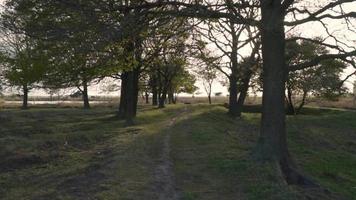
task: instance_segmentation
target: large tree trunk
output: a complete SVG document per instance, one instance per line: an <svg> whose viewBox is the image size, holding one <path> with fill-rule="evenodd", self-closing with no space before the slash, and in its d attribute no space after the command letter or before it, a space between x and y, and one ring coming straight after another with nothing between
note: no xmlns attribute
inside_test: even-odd
<svg viewBox="0 0 356 200"><path fill-rule="evenodd" d="M119 118L124 119L126 120L127 124L133 124L133 119L136 115L138 96L138 70L134 69L133 71L125 72L122 73L121 78L121 90L120 101L119 110L118 114Z"/></svg>
<svg viewBox="0 0 356 200"><path fill-rule="evenodd" d="M133 55L138 64L134 67L131 71L123 72L121 76L122 81L121 90L120 103L119 108L119 112L118 114L120 118L125 119L128 125L133 125L133 119L137 113L137 107L139 92L139 80L140 70L142 66L142 60L141 58L142 54L141 41L139 37L136 38L134 38L133 42L128 42L125 49L128 56Z"/></svg>
<svg viewBox="0 0 356 200"><path fill-rule="evenodd" d="M263 103L261 127L260 136L256 152L260 159L277 162L286 180L290 184L298 184L307 185L311 183L296 171L290 158L287 143L286 125L285 104L285 82L287 75L287 70L285 62L285 36L283 23L284 19L284 13L282 9L281 2L272 1L272 3L262 2L261 8L262 14L262 24L261 28L262 40L263 70Z"/></svg>
<svg viewBox="0 0 356 200"><path fill-rule="evenodd" d="M83 87L82 94L84 109L89 109L90 107L89 101L88 90L88 86L87 81L83 81Z"/></svg>
<svg viewBox="0 0 356 200"><path fill-rule="evenodd" d="M230 85L229 90L229 109L228 114L233 117L238 117L238 111L237 98L238 90L237 81L237 77L233 75L229 78Z"/></svg>
<svg viewBox="0 0 356 200"><path fill-rule="evenodd" d="M23 85L23 98L22 109L28 109L28 96L29 90L27 85L25 85L27 84Z"/></svg>

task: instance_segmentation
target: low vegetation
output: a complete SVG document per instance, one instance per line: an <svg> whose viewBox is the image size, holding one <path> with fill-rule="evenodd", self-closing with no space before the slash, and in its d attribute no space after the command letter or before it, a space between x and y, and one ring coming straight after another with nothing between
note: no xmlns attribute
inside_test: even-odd
<svg viewBox="0 0 356 200"><path fill-rule="evenodd" d="M219 105L179 105L168 105L166 109L157 109L151 106L141 106L134 126L126 127L125 122L117 120L111 108L97 107L90 110L84 110L73 108L34 108L26 111L12 110L4 110L0 112L1 123L0 132L0 196L4 199L151 199L158 199L159 189L155 188L155 171L159 162L165 136L170 135L170 158L173 164L173 171L176 187L181 198L187 200L204 199L274 199L356 199L356 163L355 148L356 112L308 108L300 115L287 117L290 150L298 167L309 177L315 179L322 187L313 190L290 186L285 182L277 167L270 163L264 163L254 160L251 154L258 138L260 114L252 111L259 111L250 107L240 120L234 120L226 115L226 109Z"/></svg>

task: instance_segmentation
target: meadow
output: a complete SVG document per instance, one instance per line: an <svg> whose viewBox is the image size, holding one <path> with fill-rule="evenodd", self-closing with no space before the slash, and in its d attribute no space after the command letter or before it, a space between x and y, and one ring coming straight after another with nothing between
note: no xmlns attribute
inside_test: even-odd
<svg viewBox="0 0 356 200"><path fill-rule="evenodd" d="M246 106L242 119L232 119L226 115L226 108L220 104L209 105L199 103L170 105L165 110L146 105L141 105L134 126L126 127L124 121L117 120L115 110L110 106L97 106L89 110L73 107L59 108L40 106L23 111L15 108L8 108L0 111L0 187L0 198L6 200L31 199L35 200L48 199L107 199L138 200L157 199L210 200L249 199L253 200L264 199L270 200L301 199L356 199L356 112L345 110L312 108L308 106L301 115L289 116L287 120L290 151L297 165L305 175L318 183L321 187L309 189L288 185L277 168L270 163L257 162L252 155L258 138L260 118L259 106ZM175 198L159 196L166 193L175 194ZM162 183L167 187L161 188Z"/></svg>

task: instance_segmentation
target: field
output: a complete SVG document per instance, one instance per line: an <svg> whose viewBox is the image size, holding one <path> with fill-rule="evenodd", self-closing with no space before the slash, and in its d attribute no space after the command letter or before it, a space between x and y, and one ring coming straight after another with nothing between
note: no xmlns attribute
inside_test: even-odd
<svg viewBox="0 0 356 200"><path fill-rule="evenodd" d="M98 106L90 110L83 110L79 108L50 108L37 107L24 111L11 108L0 111L0 198L6 200L77 199L81 200L94 199L144 200L167 199L200 200L264 199L268 200L303 199L356 199L356 112L331 109L306 108L303 115L288 117L288 129L290 150L300 170L322 186L316 189L304 189L293 186L288 186L274 166L256 162L251 156L258 136L260 115L256 106L247 106L241 119L231 119L226 114L226 109L220 105L193 104L189 105L179 104L169 106L165 109L160 110L150 106L141 106L134 126L126 127L124 122L115 119L115 108Z"/></svg>

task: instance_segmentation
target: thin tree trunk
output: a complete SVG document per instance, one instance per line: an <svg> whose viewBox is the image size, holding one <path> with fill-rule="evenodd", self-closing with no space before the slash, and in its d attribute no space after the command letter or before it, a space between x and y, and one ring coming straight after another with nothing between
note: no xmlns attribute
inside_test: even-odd
<svg viewBox="0 0 356 200"><path fill-rule="evenodd" d="M154 106L158 105L158 90L157 86L158 88L157 82L158 82L156 74L156 71L154 71L154 72L151 76L150 84L152 93L152 105Z"/></svg>
<svg viewBox="0 0 356 200"><path fill-rule="evenodd" d="M300 114L301 111L305 104L306 99L308 92L307 91L303 91L303 95L302 100L296 111L296 114Z"/></svg>
<svg viewBox="0 0 356 200"><path fill-rule="evenodd" d="M22 109L28 109L28 96L29 90L27 85L23 85L23 98Z"/></svg>
<svg viewBox="0 0 356 200"><path fill-rule="evenodd" d="M211 95L209 92L208 97L209 104L212 104Z"/></svg>
<svg viewBox="0 0 356 200"><path fill-rule="evenodd" d="M237 110L238 112L237 97L238 91L237 82L237 78L234 76L233 76L229 78L230 85L229 90L229 109L228 114L233 117L237 117L238 115Z"/></svg>
<svg viewBox="0 0 356 200"><path fill-rule="evenodd" d="M168 98L169 104L175 104L174 95L174 94L171 90L168 94Z"/></svg>
<svg viewBox="0 0 356 200"><path fill-rule="evenodd" d="M230 23L230 26L232 34L232 45L230 58L231 62L231 74L229 78L229 82L230 86L229 90L230 94L229 99L229 115L233 117L237 117L238 115L238 107L237 103L238 87L237 85L238 77L238 36L237 36L234 23Z"/></svg>
<svg viewBox="0 0 356 200"><path fill-rule="evenodd" d="M240 90L240 94L237 103L237 117L241 117L242 115L243 108L245 100L246 99L249 87L250 80L252 76L252 72L247 72L247 73L243 79L243 82Z"/></svg>
<svg viewBox="0 0 356 200"><path fill-rule="evenodd" d="M145 93L145 103L147 104L151 103L149 101L149 94L146 90Z"/></svg>
<svg viewBox="0 0 356 200"><path fill-rule="evenodd" d="M127 107L127 94L128 76L128 72L123 72L121 75L121 87L120 98L119 107L118 116L120 119L124 119Z"/></svg>
<svg viewBox="0 0 356 200"><path fill-rule="evenodd" d="M287 112L285 112L289 115L295 115L296 113L296 112L293 101L292 94L292 90L288 85L287 88Z"/></svg>
<svg viewBox="0 0 356 200"><path fill-rule="evenodd" d="M82 94L84 109L89 109L90 107L89 101L88 90L88 85L86 81L83 81L83 87Z"/></svg>

